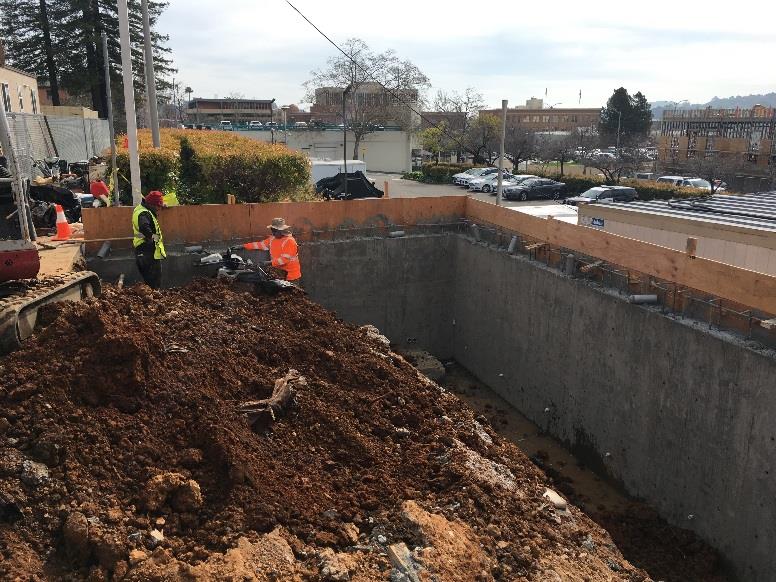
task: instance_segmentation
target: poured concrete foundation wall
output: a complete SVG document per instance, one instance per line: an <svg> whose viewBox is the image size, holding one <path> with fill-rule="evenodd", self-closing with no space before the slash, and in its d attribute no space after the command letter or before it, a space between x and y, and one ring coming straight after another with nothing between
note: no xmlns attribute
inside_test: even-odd
<svg viewBox="0 0 776 582"><path fill-rule="evenodd" d="M550 433L584 452L596 455L631 494L646 500L671 522L695 531L718 548L731 563L740 580L767 582L776 579L774 500L776 496L776 359L755 352L734 341L673 320L653 310L631 305L618 297L525 260L457 238L455 318L455 358Z"/></svg>
<svg viewBox="0 0 776 582"><path fill-rule="evenodd" d="M360 324L373 324L396 343L420 346L443 358L453 354L452 333L452 296L455 280L454 263L457 237L447 235L386 239L361 239L357 241L328 242L309 244L300 247L300 259L302 263L304 288L312 299L330 309L349 322Z"/></svg>

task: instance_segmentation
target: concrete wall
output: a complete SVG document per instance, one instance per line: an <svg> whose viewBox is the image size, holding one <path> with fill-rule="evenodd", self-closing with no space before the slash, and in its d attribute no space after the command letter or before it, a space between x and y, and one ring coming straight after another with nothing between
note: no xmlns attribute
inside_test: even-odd
<svg viewBox="0 0 776 582"><path fill-rule="evenodd" d="M411 133L400 131L379 131L368 134L362 138L357 158L366 162L368 171L379 172L411 172L411 152L413 145L413 138ZM283 143L287 132L287 145L292 149L307 153L311 158L330 159L343 159L343 134L339 131L290 130L286 132L281 131L274 132L276 141ZM239 134L268 143L272 138L271 131L246 131ZM348 131L347 142L347 156L352 157L355 140L353 133Z"/></svg>
<svg viewBox="0 0 776 582"><path fill-rule="evenodd" d="M300 249L304 286L312 299L337 313L347 321L358 324L372 323L397 344L422 346L441 357L448 357L453 354L452 335L452 290L454 283L455 236L450 235L408 237L397 239L362 239L358 241L328 242L303 245Z"/></svg>
<svg viewBox="0 0 776 582"><path fill-rule="evenodd" d="M773 507L776 496L776 382L776 360L703 329L677 322L649 309L628 304L623 299L537 265L459 238L457 242L455 301L455 358L539 425L577 449L598 457L632 495L645 499L672 523L694 530L720 550L731 563L740 581L771 582L776 571L776 514Z"/></svg>

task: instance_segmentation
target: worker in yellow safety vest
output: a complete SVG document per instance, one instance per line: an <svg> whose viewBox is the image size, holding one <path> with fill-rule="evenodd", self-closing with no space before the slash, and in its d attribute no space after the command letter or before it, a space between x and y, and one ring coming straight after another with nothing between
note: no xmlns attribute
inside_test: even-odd
<svg viewBox="0 0 776 582"><path fill-rule="evenodd" d="M287 281L300 285L302 276L298 253L298 245L290 231L290 227L285 222L284 218L274 218L268 228L272 235L261 241L244 244L243 247L248 250L269 250L271 260L266 263L285 271Z"/></svg>
<svg viewBox="0 0 776 582"><path fill-rule="evenodd" d="M166 256L162 233L157 217L157 211L165 206L162 193L158 191L150 191L141 203L135 207L132 217L133 235L133 246L135 251L137 267L146 284L154 289L159 289L161 285L162 273L161 262Z"/></svg>

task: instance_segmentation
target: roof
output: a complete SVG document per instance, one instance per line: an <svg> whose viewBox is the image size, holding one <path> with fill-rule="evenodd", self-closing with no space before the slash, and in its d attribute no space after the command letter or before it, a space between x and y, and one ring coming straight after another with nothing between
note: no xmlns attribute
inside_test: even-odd
<svg viewBox="0 0 776 582"><path fill-rule="evenodd" d="M36 75L33 73L28 72L11 66L6 64L7 65L1 66L0 65L0 70L5 69L13 72L19 74L35 79L36 79Z"/></svg>
<svg viewBox="0 0 776 582"><path fill-rule="evenodd" d="M191 99L191 102L228 102L233 103L237 102L242 103L254 102L265 103L271 103L275 101L275 99L257 99L235 98L208 98L196 97Z"/></svg>
<svg viewBox="0 0 776 582"><path fill-rule="evenodd" d="M635 213L657 215L744 228L751 228L776 232L776 191L742 195L718 195L685 199L641 201L635 201L627 203L604 203L596 206L606 207Z"/></svg>

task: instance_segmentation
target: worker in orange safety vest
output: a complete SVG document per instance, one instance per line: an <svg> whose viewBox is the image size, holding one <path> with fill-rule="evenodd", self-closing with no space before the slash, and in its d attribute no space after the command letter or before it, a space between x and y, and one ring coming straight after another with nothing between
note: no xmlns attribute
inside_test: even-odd
<svg viewBox="0 0 776 582"><path fill-rule="evenodd" d="M261 241L248 243L242 246L247 250L269 250L271 261L266 263L285 271L287 280L298 285L301 283L301 268L298 255L298 245L290 231L290 227L285 222L284 218L274 218L268 227L272 235Z"/></svg>

